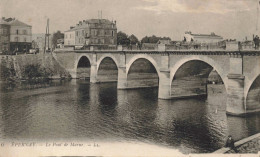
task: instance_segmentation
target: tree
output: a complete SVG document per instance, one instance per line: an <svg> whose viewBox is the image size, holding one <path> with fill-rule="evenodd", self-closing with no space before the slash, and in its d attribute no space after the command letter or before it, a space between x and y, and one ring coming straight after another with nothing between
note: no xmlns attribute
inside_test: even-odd
<svg viewBox="0 0 260 157"><path fill-rule="evenodd" d="M157 37L154 35L153 35L149 37L147 36L146 36L143 38L142 38L141 42L144 43L157 43L159 41L159 37Z"/></svg>
<svg viewBox="0 0 260 157"><path fill-rule="evenodd" d="M120 32L117 33L117 44L120 45L129 45L130 43L130 41L127 34L125 33L120 31Z"/></svg>
<svg viewBox="0 0 260 157"><path fill-rule="evenodd" d="M64 34L62 33L60 32L62 31L57 31L57 32L53 34L52 43L54 46L55 48L57 45L57 40L59 39L63 39L64 38Z"/></svg>
<svg viewBox="0 0 260 157"><path fill-rule="evenodd" d="M169 37L158 37L154 35L153 35L149 37L147 36L146 36L143 38L142 38L141 42L144 43L156 43L160 40L171 40L171 38Z"/></svg>
<svg viewBox="0 0 260 157"><path fill-rule="evenodd" d="M131 34L133 35L129 36L130 43L133 44L139 43L139 40L138 39L135 35Z"/></svg>
<svg viewBox="0 0 260 157"><path fill-rule="evenodd" d="M10 62L2 58L2 60L0 66L0 75L1 73L0 77L2 81L3 80L4 81L9 80L14 78L16 74L14 67L13 62Z"/></svg>
<svg viewBox="0 0 260 157"><path fill-rule="evenodd" d="M38 77L41 77L42 75L40 72L40 64L29 64L27 65L26 65L24 69L23 74L24 77L30 79L28 80L34 79Z"/></svg>

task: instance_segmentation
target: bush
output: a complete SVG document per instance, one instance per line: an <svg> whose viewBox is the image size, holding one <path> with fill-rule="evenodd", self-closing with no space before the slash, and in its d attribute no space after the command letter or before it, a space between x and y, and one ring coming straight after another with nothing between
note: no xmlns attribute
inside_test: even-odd
<svg viewBox="0 0 260 157"><path fill-rule="evenodd" d="M48 78L50 77L52 72L51 71L50 69L45 69L47 68L42 67L38 64L28 64L30 65L26 65L23 72L23 78L30 79L28 80L39 78Z"/></svg>
<svg viewBox="0 0 260 157"><path fill-rule="evenodd" d="M13 64L9 64L4 60L2 60L2 62L0 66L0 70L1 70L0 72L1 76L1 80L5 81L9 80L13 80L13 79L15 76L15 70Z"/></svg>

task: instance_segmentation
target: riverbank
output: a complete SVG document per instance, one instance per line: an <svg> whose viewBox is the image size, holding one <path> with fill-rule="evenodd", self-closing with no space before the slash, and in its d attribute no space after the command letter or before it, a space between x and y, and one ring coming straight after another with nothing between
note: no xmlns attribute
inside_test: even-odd
<svg viewBox="0 0 260 157"><path fill-rule="evenodd" d="M0 80L5 81L16 81L31 80L36 81L50 79L59 79L70 78L70 74L62 67L59 64L54 58L51 54L25 54L23 55L5 56L1 56L0 62L1 70L1 78Z"/></svg>
<svg viewBox="0 0 260 157"><path fill-rule="evenodd" d="M245 138L236 142L235 141L235 146L237 149L239 154L252 153L258 154L256 153L260 152L260 133L259 133L257 134L256 134L252 136ZM226 148L224 147L212 153L217 154L230 154L235 153L235 151L230 149L231 148Z"/></svg>

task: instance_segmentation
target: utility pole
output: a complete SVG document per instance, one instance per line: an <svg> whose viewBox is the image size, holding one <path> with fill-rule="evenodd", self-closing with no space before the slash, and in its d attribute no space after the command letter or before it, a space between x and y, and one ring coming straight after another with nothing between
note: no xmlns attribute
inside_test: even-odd
<svg viewBox="0 0 260 157"><path fill-rule="evenodd" d="M48 40L48 51L49 49L49 35L50 37L49 30L49 18L47 21L47 26L48 30L47 34Z"/></svg>
<svg viewBox="0 0 260 157"><path fill-rule="evenodd" d="M256 27L256 35L258 33L258 29L259 17L259 9L260 1L257 0L257 14Z"/></svg>
<svg viewBox="0 0 260 157"><path fill-rule="evenodd" d="M45 36L45 40L44 53L46 53L46 37L48 41L48 51L49 49L49 34L50 36L49 31L49 19L47 19L46 31Z"/></svg>

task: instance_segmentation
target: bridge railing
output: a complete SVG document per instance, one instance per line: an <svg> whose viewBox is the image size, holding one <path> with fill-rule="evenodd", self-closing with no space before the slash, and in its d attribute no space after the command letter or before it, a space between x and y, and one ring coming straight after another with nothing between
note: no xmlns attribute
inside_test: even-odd
<svg viewBox="0 0 260 157"><path fill-rule="evenodd" d="M245 51L243 52L249 51L247 52L252 51L260 53L259 48L255 48L254 42L250 41L245 42L227 41L222 41L222 42L206 44L192 43L186 43L170 45L164 44L158 44L153 47L149 47L149 48L145 47L133 46L125 46L119 45L118 44L117 49L98 49L93 47L89 49L79 50L78 50L71 48L56 49L54 52L74 52L78 53L91 52L96 51L94 52L99 52L118 53L119 51L132 52L158 52L173 51L180 52L185 51L185 52L189 51L193 52L194 51L205 51L203 52L212 51L217 51L221 52L226 51Z"/></svg>

